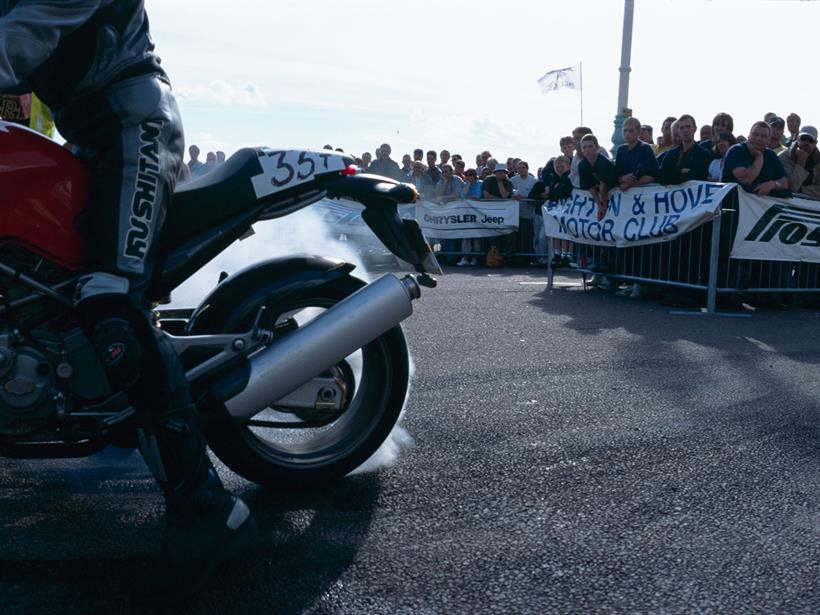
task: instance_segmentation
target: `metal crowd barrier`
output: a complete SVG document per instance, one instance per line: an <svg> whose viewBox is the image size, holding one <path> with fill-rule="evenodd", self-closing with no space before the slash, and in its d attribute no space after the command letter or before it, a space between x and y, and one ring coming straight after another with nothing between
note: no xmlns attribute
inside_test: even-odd
<svg viewBox="0 0 820 615"><path fill-rule="evenodd" d="M642 246L626 248L603 247L574 242L578 266L575 270L583 273L585 285L587 275L599 274L618 281L674 287L704 292L706 299L705 314L716 314L718 294L815 293L820 294L820 265L814 263L736 259L729 258L739 220L737 190L733 190L723 201L721 214L712 220L673 240ZM546 258L547 264L548 289L554 288L553 251L553 238L547 238L547 253L540 253L533 251L532 224L520 224L519 231L510 235L484 239L484 247L494 243L512 259ZM438 254L447 257L484 257L484 252L465 253L451 249L455 241L460 248L461 239L450 241Z"/></svg>

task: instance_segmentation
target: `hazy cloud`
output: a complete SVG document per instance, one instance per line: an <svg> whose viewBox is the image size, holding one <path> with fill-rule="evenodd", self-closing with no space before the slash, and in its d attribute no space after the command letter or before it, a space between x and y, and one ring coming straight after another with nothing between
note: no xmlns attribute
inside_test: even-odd
<svg viewBox="0 0 820 615"><path fill-rule="evenodd" d="M246 84L242 85L232 84L222 80L215 80L206 85L195 85L191 86L181 85L176 88L175 93L180 102L206 106L234 107L243 108L264 108L268 106L267 100L255 84Z"/></svg>

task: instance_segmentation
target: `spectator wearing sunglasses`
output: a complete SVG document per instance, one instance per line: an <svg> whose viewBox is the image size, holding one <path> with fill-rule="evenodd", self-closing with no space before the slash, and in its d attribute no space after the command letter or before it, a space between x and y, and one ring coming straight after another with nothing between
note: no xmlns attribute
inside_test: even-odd
<svg viewBox="0 0 820 615"><path fill-rule="evenodd" d="M779 157L789 181L789 186L792 191L815 198L820 198L820 153L817 147L818 130L812 126L803 126L800 130L796 141L786 150L781 153Z"/></svg>

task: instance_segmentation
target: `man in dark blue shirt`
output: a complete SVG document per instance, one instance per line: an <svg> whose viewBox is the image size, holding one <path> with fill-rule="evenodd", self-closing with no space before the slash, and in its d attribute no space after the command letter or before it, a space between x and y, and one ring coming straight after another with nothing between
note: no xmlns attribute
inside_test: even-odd
<svg viewBox="0 0 820 615"><path fill-rule="evenodd" d="M597 216L599 221L607 214L609 190L617 184L618 179L614 164L599 153L599 146L597 138L592 134L586 134L581 140L581 148L583 156L578 165L580 188L589 191L598 205Z"/></svg>
<svg viewBox="0 0 820 615"><path fill-rule="evenodd" d="M630 117L624 121L622 130L625 144L620 146L616 153L615 167L620 190L624 192L634 186L645 185L656 181L659 169L657 160L650 145L639 140L641 128L640 122L635 118Z"/></svg>
<svg viewBox="0 0 820 615"><path fill-rule="evenodd" d="M706 180L708 176L708 168L712 156L704 149L698 146L694 139L696 128L695 120L691 115L683 114L677 121L681 144L668 151L660 167L659 180L661 184L680 184L690 180Z"/></svg>
<svg viewBox="0 0 820 615"><path fill-rule="evenodd" d="M770 126L766 123L761 121L753 124L747 142L732 146L727 152L724 163L722 178L722 182L737 182L744 190L763 196L770 195L782 198L789 198L791 194L782 164L773 150L767 148L770 138Z"/></svg>

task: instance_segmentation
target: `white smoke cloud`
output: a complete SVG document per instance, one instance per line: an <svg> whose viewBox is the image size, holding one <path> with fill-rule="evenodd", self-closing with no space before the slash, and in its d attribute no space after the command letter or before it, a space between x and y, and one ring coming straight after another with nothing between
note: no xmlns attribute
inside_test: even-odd
<svg viewBox="0 0 820 615"><path fill-rule="evenodd" d="M413 378L415 374L415 366L411 355L410 360L410 374L407 392L399 419L388 437L371 457L350 473L352 475L373 472L394 464L402 452L408 450L414 446L414 440L407 430L401 425L411 393Z"/></svg>
<svg viewBox="0 0 820 615"><path fill-rule="evenodd" d="M346 242L339 241L336 236L323 222L320 216L308 207L281 219L256 223L254 227L254 234L244 240L236 242L201 269L172 293L172 303L165 308L194 308L216 285L221 272L232 274L254 263L267 259L305 253L338 258L358 265L352 275L368 280L367 271L357 251Z"/></svg>
<svg viewBox="0 0 820 615"><path fill-rule="evenodd" d="M206 85L196 85L190 86L182 85L175 87L175 95L182 104L188 103L197 105L239 108L264 108L269 105L264 95L256 85L251 83L239 85L220 80L215 80Z"/></svg>

